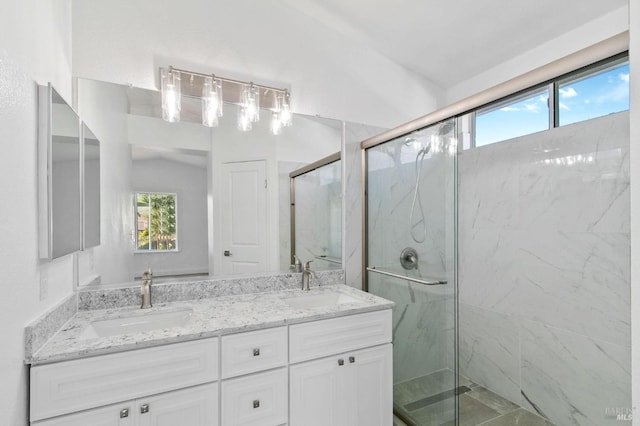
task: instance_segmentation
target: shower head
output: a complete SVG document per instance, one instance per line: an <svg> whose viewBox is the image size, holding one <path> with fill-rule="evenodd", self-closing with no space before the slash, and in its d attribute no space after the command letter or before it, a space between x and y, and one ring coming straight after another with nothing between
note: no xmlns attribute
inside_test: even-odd
<svg viewBox="0 0 640 426"><path fill-rule="evenodd" d="M418 150L416 156L425 155L430 152L431 148L431 144L429 141L424 147L419 140L412 136L407 136L404 140L404 145L411 147Z"/></svg>
<svg viewBox="0 0 640 426"><path fill-rule="evenodd" d="M442 123L439 128L438 133L439 136L443 136L448 134L453 130L455 126L455 122L453 120L449 120L449 121Z"/></svg>

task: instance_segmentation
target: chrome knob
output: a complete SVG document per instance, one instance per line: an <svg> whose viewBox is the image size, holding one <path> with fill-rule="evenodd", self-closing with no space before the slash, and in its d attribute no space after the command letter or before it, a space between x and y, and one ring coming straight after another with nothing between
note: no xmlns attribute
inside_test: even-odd
<svg viewBox="0 0 640 426"><path fill-rule="evenodd" d="M253 408L255 409L260 407L260 401L258 400L254 400L253 403Z"/></svg>
<svg viewBox="0 0 640 426"><path fill-rule="evenodd" d="M226 250L223 252L224 256L228 257L232 256L232 252L230 250Z"/></svg>
<svg viewBox="0 0 640 426"><path fill-rule="evenodd" d="M351 363L355 363L355 358L354 356L350 356L349 358L349 362Z"/></svg>
<svg viewBox="0 0 640 426"><path fill-rule="evenodd" d="M141 406L140 407L140 413L143 414L148 413L149 411L149 404L145 404Z"/></svg>
<svg viewBox="0 0 640 426"><path fill-rule="evenodd" d="M254 348L253 351L253 356L259 356L260 354L260 348Z"/></svg>
<svg viewBox="0 0 640 426"><path fill-rule="evenodd" d="M344 359L338 359L338 364L339 366L343 366L344 364Z"/></svg>
<svg viewBox="0 0 640 426"><path fill-rule="evenodd" d="M127 418L129 415L129 408L125 408L120 411L120 418Z"/></svg>

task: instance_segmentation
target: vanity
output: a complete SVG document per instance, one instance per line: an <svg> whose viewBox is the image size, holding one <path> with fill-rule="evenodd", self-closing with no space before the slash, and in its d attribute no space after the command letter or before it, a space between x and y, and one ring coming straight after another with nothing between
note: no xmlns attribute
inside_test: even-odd
<svg viewBox="0 0 640 426"><path fill-rule="evenodd" d="M268 291L227 295L154 304L154 308L142 310L137 306L79 310L38 350L27 357L30 368L31 424L41 426L67 425L126 426L169 425L253 425L267 426L392 425L392 340L391 302L341 284L315 286L308 292L280 285ZM295 283L300 274L288 274Z"/></svg>

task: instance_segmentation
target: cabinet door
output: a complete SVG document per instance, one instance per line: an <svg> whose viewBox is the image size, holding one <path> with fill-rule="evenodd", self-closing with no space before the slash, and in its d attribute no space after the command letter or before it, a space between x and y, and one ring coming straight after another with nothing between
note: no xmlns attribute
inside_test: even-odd
<svg viewBox="0 0 640 426"><path fill-rule="evenodd" d="M344 357L336 356L318 360L305 362L290 367L290 426L329 426L348 425L348 402L343 384L345 371L348 367ZM343 365L338 364L341 359Z"/></svg>
<svg viewBox="0 0 640 426"><path fill-rule="evenodd" d="M392 355L392 344L385 345L349 353L345 357L349 365L348 372L348 383L347 388L349 389L352 403L349 424L353 426L387 426L393 424Z"/></svg>
<svg viewBox="0 0 640 426"><path fill-rule="evenodd" d="M89 425L94 426L134 426L136 414L134 410L135 405L134 401L130 401L104 407L88 410L78 413L66 415L43 421L30 423L35 426L85 426Z"/></svg>
<svg viewBox="0 0 640 426"><path fill-rule="evenodd" d="M201 426L218 426L218 383L213 383L205 385L166 393L136 400L136 415L138 419L137 426L174 426L178 425Z"/></svg>

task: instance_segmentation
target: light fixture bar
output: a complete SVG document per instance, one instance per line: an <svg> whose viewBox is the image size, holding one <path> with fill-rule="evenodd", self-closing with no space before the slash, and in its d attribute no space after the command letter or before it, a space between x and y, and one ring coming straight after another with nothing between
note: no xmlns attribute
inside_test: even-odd
<svg viewBox="0 0 640 426"><path fill-rule="evenodd" d="M277 88L275 87L258 84L250 81L248 82L229 78L221 77L216 75L215 77L217 80L233 84L242 85L249 85L253 84L253 86L259 89L272 91L283 94L288 93L288 89ZM190 71L177 68L170 66L168 70L184 74L201 77L203 78L212 77L212 74L206 74L198 72Z"/></svg>

